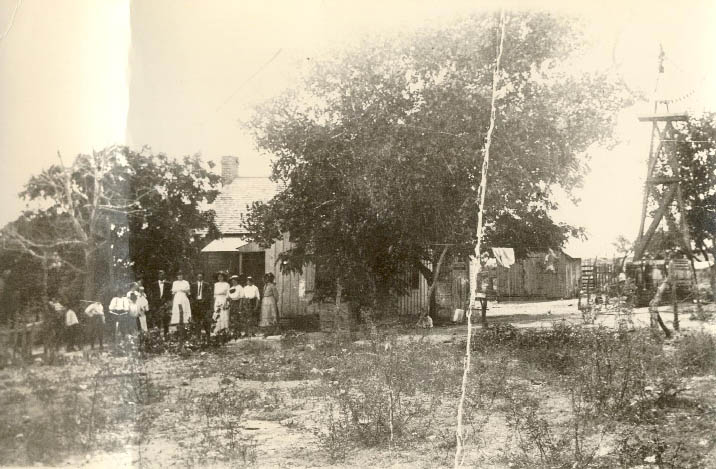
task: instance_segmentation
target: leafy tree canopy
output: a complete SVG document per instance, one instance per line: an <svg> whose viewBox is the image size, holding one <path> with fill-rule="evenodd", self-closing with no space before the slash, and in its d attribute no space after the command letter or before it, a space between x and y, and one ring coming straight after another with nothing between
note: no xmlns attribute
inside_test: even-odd
<svg viewBox="0 0 716 469"><path fill-rule="evenodd" d="M37 272L43 258L54 271L53 280L61 271L61 283L72 286L78 278L84 288L74 288L74 297L94 298L106 292L105 285L161 268L171 271L179 266L184 267L200 251L196 231L207 232L210 239L218 234L213 223L213 212L204 208L217 196L219 177L211 172L211 164L205 165L197 155L177 160L162 154L152 154L148 150L134 151L126 147L112 147L86 155L78 155L71 165L56 164L30 179L20 195L40 208L26 211L19 219L5 227L2 232L4 251L18 251L23 256L14 258L16 270Z"/></svg>
<svg viewBox="0 0 716 469"><path fill-rule="evenodd" d="M455 252L469 252L474 244L477 194L484 141L490 113L491 81L497 45L497 19L493 14L463 18L446 28L426 29L406 37L370 38L357 48L316 63L299 86L259 108L249 125L255 132L259 146L275 155L273 177L285 183L285 189L267 204L256 204L247 224L257 240L266 244L288 230L295 248L284 256L296 270L307 261L315 261L346 282L357 279L356 290L363 290L373 282L388 286L408 264L419 265L430 282L431 271L424 264L435 265L440 246L453 245ZM498 109L485 212L487 245L535 248L560 246L577 229L554 222L550 214L555 207L552 190L557 185L568 191L580 182L585 166L585 150L594 143L608 143L617 112L630 98L606 72L576 72L569 59L584 41L573 20L544 13L512 13L507 26L498 93Z"/></svg>
<svg viewBox="0 0 716 469"><path fill-rule="evenodd" d="M681 135L676 145L677 158L680 164L680 177L686 212L685 214L692 240L699 251L704 254L711 250L716 255L716 113L707 113L700 116L690 118L688 125L679 129Z"/></svg>

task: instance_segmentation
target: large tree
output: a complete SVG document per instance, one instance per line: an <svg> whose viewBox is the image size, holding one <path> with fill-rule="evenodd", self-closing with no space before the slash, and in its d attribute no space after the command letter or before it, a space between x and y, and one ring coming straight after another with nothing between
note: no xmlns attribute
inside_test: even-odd
<svg viewBox="0 0 716 469"><path fill-rule="evenodd" d="M496 17L490 14L463 18L446 27L424 30L406 37L371 38L356 48L315 64L300 86L259 108L250 126L255 130L259 146L276 155L272 176L285 183L285 189L266 205L257 204L248 224L258 240L267 243L279 232L288 231L296 248L285 254L288 268L299 268L306 259L327 263L331 272L346 281L357 278L361 297L373 283L399 288L400 270L413 265L433 284L439 273L434 271L451 247L456 254L470 252L474 244L482 150L489 120L493 65L498 38ZM497 99L497 114L490 167L491 179L485 206L486 245L514 246L520 250L559 246L577 229L554 222L550 213L555 207L553 189L558 186L568 191L579 182L585 167L584 153L590 145L609 140L616 112L629 99L607 72L576 72L569 58L583 41L572 20L543 13L513 13L507 25Z"/></svg>
<svg viewBox="0 0 716 469"><path fill-rule="evenodd" d="M3 250L20 252L23 256L14 258L16 271L46 265L63 274L57 279L66 285L74 298L97 299L107 291L101 287L116 284L129 277L157 268L170 269L184 265L198 253L199 243L195 236L196 231L207 232L210 237L217 234L213 221L213 212L205 208L216 197L219 178L197 155L176 160L161 154L152 154L148 150L134 151L126 147L111 147L101 151L78 155L70 165L60 158L59 163L30 178L21 195L33 206L2 230Z"/></svg>
<svg viewBox="0 0 716 469"><path fill-rule="evenodd" d="M687 125L679 128L680 137L676 143L676 152L680 167L680 183L685 205L685 216L693 249L705 259L709 258L709 253L716 259L716 113L706 113L702 115L690 118ZM710 263L712 293L716 296L716 264Z"/></svg>

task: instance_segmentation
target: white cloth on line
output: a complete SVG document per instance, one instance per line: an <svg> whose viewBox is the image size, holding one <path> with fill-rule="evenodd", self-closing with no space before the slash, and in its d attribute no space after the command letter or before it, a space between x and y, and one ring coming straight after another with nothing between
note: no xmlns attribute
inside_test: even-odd
<svg viewBox="0 0 716 469"><path fill-rule="evenodd" d="M515 256L513 248L498 247L493 247L492 250L494 256L498 264L499 265L508 268L512 266L515 262Z"/></svg>

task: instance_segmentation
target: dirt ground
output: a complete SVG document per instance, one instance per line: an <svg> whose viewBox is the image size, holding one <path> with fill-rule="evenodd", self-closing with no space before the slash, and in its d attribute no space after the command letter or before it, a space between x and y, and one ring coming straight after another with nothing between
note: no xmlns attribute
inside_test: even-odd
<svg viewBox="0 0 716 469"><path fill-rule="evenodd" d="M329 339L325 333L304 334L300 343L289 343L279 337L233 341L218 349L196 351L184 357L167 353L142 358L84 351L66 354L63 366L32 366L0 370L0 394L6 419L4 445L17 446L4 448L4 466L27 460L27 438L48 438L29 424L43 412L43 406L56 405L53 397L42 394L68 389L93 405L88 429L84 435L87 420L66 427L79 435L70 435L69 449L58 451L58 460L42 460L43 441L34 441L34 457L45 465L61 467L241 467L371 467L422 468L452 466L454 431L454 402L439 411L421 441L407 449L400 446L351 447L343 462L333 461L319 435L326 429L326 394L323 389L332 383L323 376L333 371L315 355L315 343ZM492 323L509 323L519 328L549 329L556 323L582 324L582 318L575 300L528 303L491 303L487 319ZM467 448L467 466L490 468L508 467L505 454L514 443L503 415L487 411L481 428L488 430L479 436L480 443ZM540 377L529 380L522 375L520 384L550 412L550 418L557 421L566 414L563 392ZM436 344L455 345L456 363L460 361L458 344L465 339L465 325L406 331L400 340L420 339ZM715 376L695 377L687 392L695 399L714 403ZM693 305L681 305L681 329L716 333L716 324L688 319ZM649 327L647 309L634 311L633 319L636 327ZM599 314L596 324L616 326L615 315ZM704 449L712 453L707 460L716 461L712 439L705 438ZM355 337L354 348L369 347L367 338ZM670 308L665 307L662 316L669 327L673 327ZM120 387L134 392L113 394ZM98 410L103 415L101 423L94 415ZM607 451L610 446L606 441L599 451ZM504 367L525 365L509 362ZM121 381L131 375L134 382Z"/></svg>

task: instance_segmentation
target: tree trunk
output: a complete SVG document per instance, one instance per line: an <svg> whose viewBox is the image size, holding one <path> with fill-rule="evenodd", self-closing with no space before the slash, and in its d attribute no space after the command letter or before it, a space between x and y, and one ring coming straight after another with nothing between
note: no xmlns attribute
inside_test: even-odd
<svg viewBox="0 0 716 469"><path fill-rule="evenodd" d="M670 282L671 298L673 313L673 327L676 332L680 329L679 320L678 302L677 293L677 287L674 273L676 268L675 264L672 259L669 264L669 273L668 277L673 280Z"/></svg>
<svg viewBox="0 0 716 469"><path fill-rule="evenodd" d="M437 305L436 300L436 289L444 260L449 249L449 245L445 245L442 250L440 255L437 261L434 265L432 273L432 277L428 291L429 305L428 315L435 320L436 309ZM421 314L421 319L425 315Z"/></svg>
<svg viewBox="0 0 716 469"><path fill-rule="evenodd" d="M716 237L712 237L712 255L715 261L711 265L709 269L710 273L710 281L712 298L716 301ZM708 256L705 256L707 261L708 263Z"/></svg>
<svg viewBox="0 0 716 469"><path fill-rule="evenodd" d="M695 266L695 260L692 254L689 259L691 275L692 279L692 288L696 298L697 317L701 318L703 317L703 307L701 301L701 297L697 273Z"/></svg>
<svg viewBox="0 0 716 469"><path fill-rule="evenodd" d="M83 299L95 301L95 291L96 281L95 283L97 260L96 251L93 246L89 246L84 249L85 269L85 275L83 287Z"/></svg>
<svg viewBox="0 0 716 469"><path fill-rule="evenodd" d="M663 322L658 311L658 307L662 296L670 282L671 271L658 287L656 292L649 304L650 320L650 325L653 333L655 333L657 326L661 328L667 338L671 338L671 332Z"/></svg>
<svg viewBox="0 0 716 469"><path fill-rule="evenodd" d="M43 318L43 351L45 356L45 360L49 363L53 363L55 359L55 355L56 337L58 333L55 329L55 312L50 310L48 289L49 283L48 276L49 278L46 253L41 259L42 282L41 287L41 291Z"/></svg>

